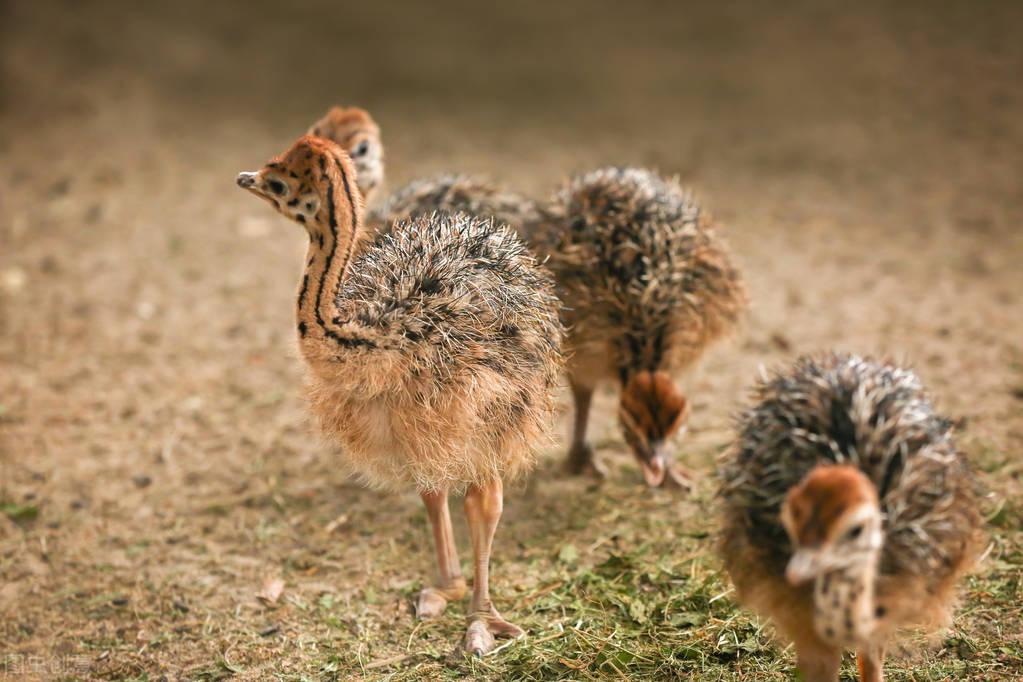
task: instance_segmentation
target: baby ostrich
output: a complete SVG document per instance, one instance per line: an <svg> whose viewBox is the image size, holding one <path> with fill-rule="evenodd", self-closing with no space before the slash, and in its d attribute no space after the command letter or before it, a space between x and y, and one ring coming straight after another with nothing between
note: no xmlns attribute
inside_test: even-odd
<svg viewBox="0 0 1023 682"><path fill-rule="evenodd" d="M604 473L585 437L593 390L604 379L618 380L620 388L619 415L626 440L641 465L648 485L660 486L665 480L687 488L686 476L669 461L672 438L681 433L689 415L688 403L675 382L675 375L695 361L710 343L732 328L747 305L747 293L725 247L701 209L677 183L646 170L612 167L573 178L548 204L533 237L538 253L547 257L565 307L563 313L571 353L568 371L576 408L573 438L568 460L570 471Z"/></svg>
<svg viewBox="0 0 1023 682"><path fill-rule="evenodd" d="M403 222L353 258L354 246L363 227L361 199L353 184L353 163L340 147L325 138L307 135L256 172L239 174L237 184L270 202L279 212L303 225L310 240L297 301L298 343L307 368L309 402L324 432L341 445L346 466L371 486L392 489L414 487L422 497L433 527L441 584L422 591L418 604L421 617L439 616L449 601L463 597L467 585L461 575L447 503L448 491L465 488L465 509L475 557L475 580L464 648L480 656L494 647L494 636L520 636L523 631L501 618L488 597L488 570L492 539L502 511L502 480L522 473L531 466L534 444L548 436L561 360L561 334L553 286L509 229L465 215L436 216Z"/></svg>
<svg viewBox="0 0 1023 682"><path fill-rule="evenodd" d="M974 479L964 456L952 442L950 422L935 414L916 376L907 370L853 356L832 354L818 359L802 357L791 371L760 383L753 392L757 403L738 420L738 440L725 458L720 472L723 513L722 557L742 602L773 618L781 635L795 643L799 667L810 682L836 681L844 648L857 648L862 680L880 682L886 645L901 626L936 626L947 622L957 580L972 563L982 540Z"/></svg>
<svg viewBox="0 0 1023 682"><path fill-rule="evenodd" d="M356 184L365 201L369 202L374 192L382 183L384 175L383 149L379 127L366 111L357 107L346 108L332 107L326 115L310 127L308 134L332 140L348 153L354 164Z"/></svg>

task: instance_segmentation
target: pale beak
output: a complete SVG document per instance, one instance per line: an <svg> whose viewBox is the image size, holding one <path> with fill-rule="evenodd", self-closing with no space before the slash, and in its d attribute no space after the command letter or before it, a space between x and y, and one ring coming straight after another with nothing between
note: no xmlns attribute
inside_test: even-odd
<svg viewBox="0 0 1023 682"><path fill-rule="evenodd" d="M237 184L241 187L250 190L254 188L258 179L258 172L243 172L238 174L237 179Z"/></svg>
<svg viewBox="0 0 1023 682"><path fill-rule="evenodd" d="M789 561L786 568L786 577L789 583L795 586L801 585L816 577L820 571L820 550L814 549L797 549Z"/></svg>
<svg viewBox="0 0 1023 682"><path fill-rule="evenodd" d="M692 486L689 476L681 469L674 464L669 444L661 441L651 443L653 453L649 460L640 460L643 470L645 480L649 487L675 487L683 491L689 491Z"/></svg>
<svg viewBox="0 0 1023 682"><path fill-rule="evenodd" d="M656 454L648 460L641 462L645 479L648 487L658 487L663 483L667 468L664 456L660 454Z"/></svg>

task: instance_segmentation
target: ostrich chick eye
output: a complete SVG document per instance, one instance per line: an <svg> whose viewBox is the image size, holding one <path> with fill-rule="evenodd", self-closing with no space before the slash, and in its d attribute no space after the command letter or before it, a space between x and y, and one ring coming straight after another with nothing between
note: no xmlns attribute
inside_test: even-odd
<svg viewBox="0 0 1023 682"><path fill-rule="evenodd" d="M845 540L854 540L860 536L863 530L863 524L852 527L845 535Z"/></svg>
<svg viewBox="0 0 1023 682"><path fill-rule="evenodd" d="M281 181L277 180L268 180L267 186L270 192L277 195L284 195L286 187Z"/></svg>
<svg viewBox="0 0 1023 682"><path fill-rule="evenodd" d="M368 151L369 145L368 141L364 140L359 144L354 151L353 156L361 156L365 155Z"/></svg>

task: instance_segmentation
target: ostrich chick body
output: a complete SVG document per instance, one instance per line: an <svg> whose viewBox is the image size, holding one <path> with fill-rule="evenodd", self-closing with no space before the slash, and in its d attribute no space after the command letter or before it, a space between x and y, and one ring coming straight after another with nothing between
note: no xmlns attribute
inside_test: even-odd
<svg viewBox="0 0 1023 682"><path fill-rule="evenodd" d="M677 375L693 363L709 344L731 329L747 306L746 289L721 239L697 203L676 183L648 170L608 168L573 178L544 208L540 224L531 232L535 247L555 277L561 300L570 356L568 371L576 405L576 419L568 467L577 473L588 469L603 474L585 437L592 392L602 380L618 381L621 390L619 412L625 438L642 467L648 484L655 487L666 480L685 486L685 477L667 460L672 438L681 432L689 413L687 401L676 385Z"/></svg>
<svg viewBox="0 0 1023 682"><path fill-rule="evenodd" d="M307 135L256 173L241 173L237 183L271 202L278 211L305 226L309 236L306 270L298 293L297 324L300 350L308 370L309 402L325 434L341 445L344 465L368 484L388 489L415 488L424 500L434 530L441 585L422 591L419 604L422 617L440 615L448 601L465 593L446 502L449 490L466 489L465 507L475 555L475 582L465 647L478 655L492 649L494 635L517 636L522 631L502 619L490 602L488 586L489 551L502 508L502 481L530 468L534 446L548 435L561 359L561 334L553 286L509 229L465 215L428 217L396 225L390 234L355 252L362 228L362 204L354 183L352 161L338 145L323 138Z"/></svg>
<svg viewBox="0 0 1023 682"><path fill-rule="evenodd" d="M951 438L951 423L935 414L914 373L854 356L834 354L817 359L801 358L792 370L760 383L754 391L756 404L740 418L738 440L726 456L720 472L724 519L720 550L741 601L773 619L781 635L795 643L800 669L810 682L836 681L844 648L858 649L862 680L880 682L886 645L902 626L937 626L947 622L957 579L971 566L982 539L974 478Z"/></svg>

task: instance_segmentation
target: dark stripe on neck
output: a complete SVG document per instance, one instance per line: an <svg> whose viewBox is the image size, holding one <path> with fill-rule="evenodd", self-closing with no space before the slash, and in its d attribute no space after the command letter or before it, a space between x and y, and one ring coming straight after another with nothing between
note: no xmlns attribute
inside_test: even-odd
<svg viewBox="0 0 1023 682"><path fill-rule="evenodd" d="M344 268L346 269L351 260L354 248L357 240L359 228L359 216L356 208L351 189L347 176L342 166L336 157L334 161L337 169L341 177L352 218L352 236L347 249L345 256Z"/></svg>
<svg viewBox="0 0 1023 682"><path fill-rule="evenodd" d="M336 332L328 328L321 314L321 303L326 278L330 272L337 246L338 227L334 197L334 188L332 180L326 170L325 159L322 155L319 160L320 169L327 186L328 223L331 233L332 240L329 251L326 255L324 266L317 288L314 310L315 320L325 337L333 339L342 347L349 348L360 346L369 347L376 347L375 343L365 339L343 337ZM347 198L351 203L351 192L345 175L342 169L341 174ZM341 275L343 275L355 241L354 234L348 249L348 255L342 265ZM353 219L353 228L357 226L358 217L355 213L355 206L351 204ZM305 294L305 285L301 294Z"/></svg>
<svg viewBox="0 0 1023 682"><path fill-rule="evenodd" d="M337 334L328 329L321 314L321 304L323 289L331 268L337 245L337 226L335 210L333 181L326 172L325 159L322 155L319 159L319 164L322 176L327 186L326 198L328 209L328 221L332 239L329 251L326 255L322 274L318 283L314 307L314 314L317 324L327 337L337 339Z"/></svg>
<svg viewBox="0 0 1023 682"><path fill-rule="evenodd" d="M308 273L303 276L302 284L299 295L298 302L298 307L300 311L304 304L305 296L307 292L309 276Z"/></svg>

